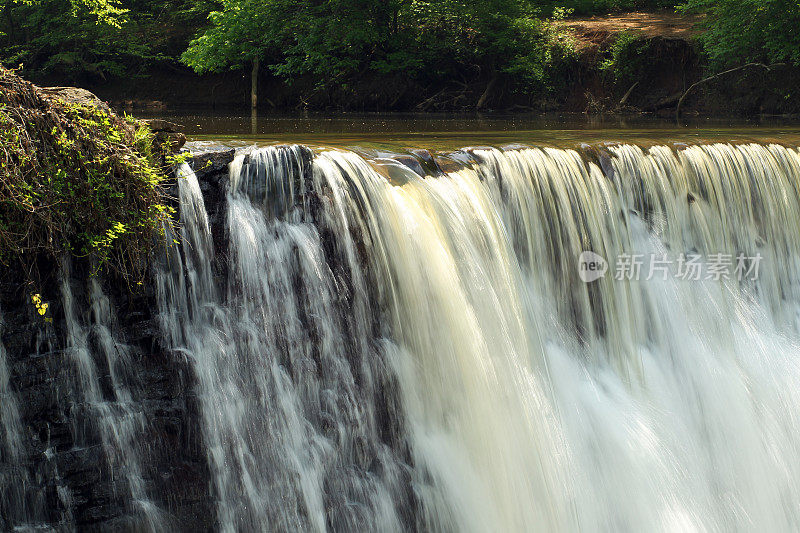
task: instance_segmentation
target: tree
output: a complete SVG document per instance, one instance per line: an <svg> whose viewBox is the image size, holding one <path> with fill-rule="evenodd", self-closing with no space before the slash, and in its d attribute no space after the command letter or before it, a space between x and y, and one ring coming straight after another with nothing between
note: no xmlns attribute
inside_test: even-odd
<svg viewBox="0 0 800 533"><path fill-rule="evenodd" d="M4 0L0 20L0 56L5 65L14 68L24 64L23 74L30 77L55 76L69 83L101 80L116 76L132 76L155 62L172 61L185 49L186 44L198 25L205 22L212 0Z"/></svg>
<svg viewBox="0 0 800 533"><path fill-rule="evenodd" d="M2 29L3 33L1 39L4 62L10 66L34 64L39 71L53 71L58 72L79 71L96 73L102 75L115 69L109 55L122 54L123 50L114 50L115 40L108 38L125 23L127 12L116 0L7 0L3 5Z"/></svg>
<svg viewBox="0 0 800 533"><path fill-rule="evenodd" d="M479 79L488 84L480 100L482 105L499 78L504 76L518 81L542 80L547 63L552 59L552 42L548 25L537 18L536 6L529 0L485 0L481 2L466 2L461 0L268 0L223 0L221 10L210 13L210 27L196 38L181 59L198 72L227 70L259 62L290 83L299 78L314 80L315 91L335 87L341 91L365 79L388 79L392 76L402 76L404 80L418 80L426 86L435 86L449 80L462 80L466 83Z"/></svg>
<svg viewBox="0 0 800 533"><path fill-rule="evenodd" d="M210 27L191 43L181 59L198 72L221 71L252 65L252 87L255 88L259 62L266 60L271 71L290 81L296 77L308 74L318 77L322 85L343 79L369 67L369 59L380 59L382 69L391 70L408 66L402 53L390 44L399 30L400 8L405 0L382 2L371 0L329 0L317 3L298 0L272 0L265 2L250 0L223 0L221 10L209 14Z"/></svg>
<svg viewBox="0 0 800 533"><path fill-rule="evenodd" d="M208 16L210 27L192 42L189 47L181 56L182 61L199 73L212 71L217 72L251 65L251 106L255 108L257 101L257 81L260 61L272 47L276 46L279 38L277 25L287 14L278 9L275 2L263 2L256 0L222 0L221 10L211 12Z"/></svg>
<svg viewBox="0 0 800 533"><path fill-rule="evenodd" d="M705 13L706 18L703 24L705 30L700 38L711 60L712 67L717 70L752 62L775 63L784 62L800 65L800 2L796 0L690 0L681 6L681 10Z"/></svg>

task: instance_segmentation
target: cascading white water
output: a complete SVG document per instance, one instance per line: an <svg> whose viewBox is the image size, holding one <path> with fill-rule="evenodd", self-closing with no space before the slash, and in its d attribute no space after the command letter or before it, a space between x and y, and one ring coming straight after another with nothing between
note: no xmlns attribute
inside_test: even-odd
<svg viewBox="0 0 800 533"><path fill-rule="evenodd" d="M230 266L227 295L211 273L212 244L196 176L184 165L179 183L187 284L182 270L169 267L177 261L174 255L157 273L163 329L175 345L186 350L194 365L202 404L204 439L219 504L219 519L222 530L293 529L325 530L329 525L339 529L400 530L402 525L403 502L408 500L404 468L390 449L392 428L380 428L376 413L382 400L376 389L384 385L376 346L369 343L370 313L363 282L354 271L334 273L327 268L318 230L309 222L281 220L270 220L237 188L229 192L228 213Z"/></svg>
<svg viewBox="0 0 800 533"><path fill-rule="evenodd" d="M20 418L18 401L15 394L10 385L10 373L8 357L4 345L0 339L0 486L4 489L0 497L0 527L9 529L16 524L27 522L30 518L28 495L26 489L29 481L23 458L22 426ZM0 334L4 327L2 312L0 309Z"/></svg>
<svg viewBox="0 0 800 533"><path fill-rule="evenodd" d="M91 318L82 319L77 307L70 278L69 262L63 261L61 276L61 295L64 309L69 361L75 367L76 377L73 381L77 415L72 416L73 430L76 446L84 446L91 431L99 433L102 449L109 468L115 495L120 498L136 521L127 526L139 531L163 531L168 523L163 512L152 503L147 495L142 475L141 449L145 444L139 440L145 429L144 415L135 409L130 390L130 348L112 333L114 318L110 303L95 277L89 283ZM99 356L107 371L113 398L105 398L100 381L101 377L95 356ZM63 499L70 499L70 494L59 494Z"/></svg>
<svg viewBox="0 0 800 533"><path fill-rule="evenodd" d="M271 147L240 155L231 166L225 261L216 261L199 185L187 166L180 187L183 254L172 248L157 273L163 331L173 347L186 352L197 374L203 428L221 529L520 531L667 531L796 530L800 525L800 353L798 326L800 235L800 156L796 149L774 145L718 145L677 147L614 146L592 152L531 148L466 150L452 156L458 169L426 177L386 159L373 162L346 150L313 153L301 147ZM613 261L624 254L661 258L694 253L704 258L701 280L676 280L674 264L661 276L615 279ZM712 254L762 256L757 280L708 276ZM579 278L579 255L591 250L613 263L606 276L587 284Z"/></svg>

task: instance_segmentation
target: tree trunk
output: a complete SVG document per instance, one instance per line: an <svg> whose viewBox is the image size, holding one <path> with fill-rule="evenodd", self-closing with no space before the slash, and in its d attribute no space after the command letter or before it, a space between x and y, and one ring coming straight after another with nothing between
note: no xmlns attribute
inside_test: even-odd
<svg viewBox="0 0 800 533"><path fill-rule="evenodd" d="M15 42L16 36L16 28L13 16L11 10L15 2L8 1L5 5L3 10L7 20L9 28L8 29L8 36L11 43Z"/></svg>
<svg viewBox="0 0 800 533"><path fill-rule="evenodd" d="M494 72L483 93L479 99L476 105L476 110L483 110L491 94L493 89L497 82L499 77L497 73Z"/></svg>
<svg viewBox="0 0 800 533"><path fill-rule="evenodd" d="M257 107L257 94L259 63L259 59L255 58L252 63L251 80L251 108L255 110Z"/></svg>

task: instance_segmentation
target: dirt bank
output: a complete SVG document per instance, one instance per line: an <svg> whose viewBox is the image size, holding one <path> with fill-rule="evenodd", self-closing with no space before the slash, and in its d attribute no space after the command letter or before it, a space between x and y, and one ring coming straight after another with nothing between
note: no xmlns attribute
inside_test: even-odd
<svg viewBox="0 0 800 533"><path fill-rule="evenodd" d="M621 32L631 32L646 38L678 39L688 41L697 36L699 32L698 24L704 19L702 15L682 15L667 11L660 12L638 12L612 15L570 19L563 22L564 26L571 29L581 46L599 45L607 42L609 38Z"/></svg>

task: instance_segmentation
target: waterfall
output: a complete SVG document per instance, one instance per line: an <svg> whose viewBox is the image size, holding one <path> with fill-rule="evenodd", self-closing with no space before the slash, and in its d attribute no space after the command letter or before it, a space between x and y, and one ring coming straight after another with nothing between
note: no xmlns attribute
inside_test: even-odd
<svg viewBox="0 0 800 533"><path fill-rule="evenodd" d="M139 531L162 531L167 525L166 515L148 498L142 474L142 448L147 445L139 440L145 431L144 414L136 409L131 393L131 387L136 378L129 373L131 351L122 338L115 337L113 333L115 318L109 300L95 277L90 280L88 289L91 308L90 317L83 317L74 298L69 262L64 260L61 269L61 295L64 309L67 338L67 354L76 374L72 384L75 415L71 417L76 446L90 446L92 434L99 434L102 453L110 473L113 495L123 501L133 521L126 526ZM110 384L110 398L104 394L101 372L106 373ZM61 497L69 500L68 488L64 487Z"/></svg>
<svg viewBox="0 0 800 533"><path fill-rule="evenodd" d="M225 531L796 531L800 525L800 306L800 151L780 144L719 144L666 146L596 145L572 150L542 147L470 148L439 154L276 146L240 150L230 165L227 188L218 199L185 163L177 168L179 223L164 228L167 244L152 261L157 328L165 362L187 367L192 379L180 383L198 439L168 439L181 447L195 441L205 471L187 479L207 482L210 499L191 502L215 507L213 528ZM120 329L112 295L96 278L83 285L62 263L58 324L66 338L63 362L72 372L64 394L76 452L99 453L131 522L115 524L137 530L187 529L171 515L175 500L195 495L155 493L150 462L148 408L141 398L136 353ZM0 347L0 528L39 524L45 503L25 487L43 473L27 470L25 423L13 372L15 357ZM57 480L59 500L71 509L69 483Z"/></svg>
<svg viewBox="0 0 800 533"><path fill-rule="evenodd" d="M9 358L2 340L0 340L0 486L4 489L0 497L0 528L9 529L15 524L28 522L30 518L28 497L26 488L29 482L23 455L22 428L19 412L18 400L10 384ZM4 327L2 312L0 309L0 334Z"/></svg>
<svg viewBox="0 0 800 533"><path fill-rule="evenodd" d="M168 339L182 339L196 370L203 417L203 435L212 472L213 487L219 498L219 520L223 531L256 530L268 526L277 529L324 530L331 526L337 529L401 530L408 503L407 467L392 449L392 428L380 427L393 417L380 393L387 377L377 344L370 342L372 319L365 283L354 270L334 272L327 266L320 231L295 209L286 219L271 219L235 186L227 197L230 269L226 292L212 270L213 250L199 188L194 172L183 166L179 185L187 284L182 284L183 272L170 267L160 269L157 275L164 316L161 322ZM302 172L302 160L295 160L294 170ZM278 166L278 172L290 173L291 168ZM357 265L345 264L336 268L354 269ZM175 309L183 316L174 319Z"/></svg>
<svg viewBox="0 0 800 533"><path fill-rule="evenodd" d="M186 265L192 281L162 304L167 311L191 302L183 319L171 322L191 330L183 335L198 376L206 441L223 530L275 527L279 529L557 530L795 530L800 524L800 428L795 413L800 405L800 348L798 344L799 154L781 145L718 145L640 148L626 145L580 151L549 148L468 149L434 161L434 171L383 157L372 160L348 151L271 147L239 155L232 165L227 205L227 262L216 267L198 185L187 168L181 194ZM628 256L663 260L659 276L616 274L612 262ZM578 277L582 252L594 251L611 265L606 276L586 284ZM699 279L679 279L674 257L699 256ZM734 275L737 257L760 260L757 276ZM721 254L731 262L730 273L714 275L714 258Z"/></svg>

